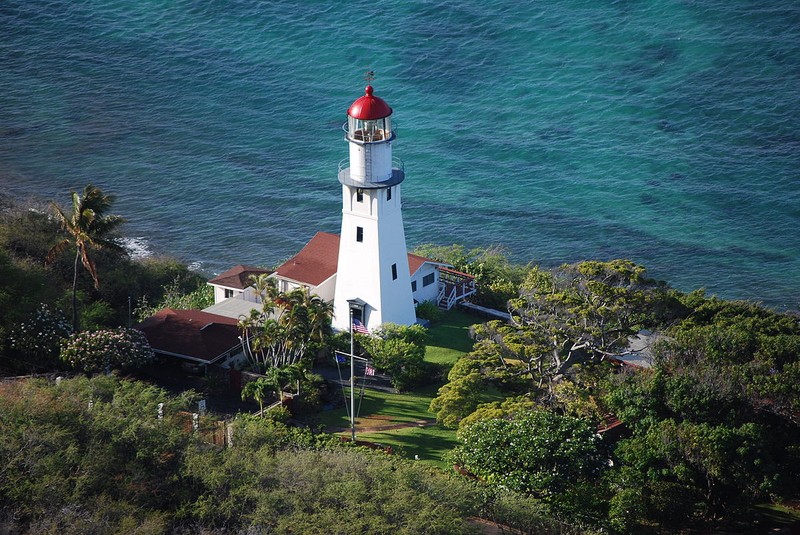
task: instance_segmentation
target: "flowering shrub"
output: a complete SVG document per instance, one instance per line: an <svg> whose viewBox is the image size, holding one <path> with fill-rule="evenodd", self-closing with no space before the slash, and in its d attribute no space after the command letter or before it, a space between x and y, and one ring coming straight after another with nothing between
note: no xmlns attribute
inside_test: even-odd
<svg viewBox="0 0 800 535"><path fill-rule="evenodd" d="M54 359L58 354L60 342L69 336L72 327L62 315L45 304L41 304L29 319L13 329L9 337L10 347L19 352L26 358L37 359Z"/></svg>
<svg viewBox="0 0 800 535"><path fill-rule="evenodd" d="M74 334L62 344L61 353L61 359L74 367L89 372L101 371L109 367L114 368L126 368L138 367L151 362L154 358L153 352L144 334L140 330L120 328L115 329L92 331L86 331Z"/></svg>

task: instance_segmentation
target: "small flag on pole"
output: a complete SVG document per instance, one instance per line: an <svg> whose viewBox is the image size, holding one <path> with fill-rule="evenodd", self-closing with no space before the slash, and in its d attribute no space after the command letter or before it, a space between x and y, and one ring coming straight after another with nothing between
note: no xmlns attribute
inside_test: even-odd
<svg viewBox="0 0 800 535"><path fill-rule="evenodd" d="M353 319L353 328L354 332L364 334L369 334L369 332L365 325L357 319Z"/></svg>
<svg viewBox="0 0 800 535"><path fill-rule="evenodd" d="M370 376L374 376L376 372L376 370L372 367L370 365L366 365L365 371L365 375Z"/></svg>
<svg viewBox="0 0 800 535"><path fill-rule="evenodd" d="M336 353L335 356L336 362L339 363L346 363L346 358L343 354L339 353Z"/></svg>

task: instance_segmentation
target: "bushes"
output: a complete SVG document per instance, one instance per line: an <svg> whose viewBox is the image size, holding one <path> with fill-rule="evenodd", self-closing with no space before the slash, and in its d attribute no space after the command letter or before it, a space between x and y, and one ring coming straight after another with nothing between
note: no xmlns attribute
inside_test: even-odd
<svg viewBox="0 0 800 535"><path fill-rule="evenodd" d="M14 329L9 337L10 347L18 352L24 358L43 365L51 365L56 362L59 352L61 342L68 337L71 331L71 327L65 318L46 304L41 304L34 314Z"/></svg>
<svg viewBox="0 0 800 535"><path fill-rule="evenodd" d="M375 367L390 374L393 386L401 391L408 390L423 383L429 371L424 362L426 330L419 325L405 326L390 324L384 324L371 336L358 335L358 341L371 357Z"/></svg>
<svg viewBox="0 0 800 535"><path fill-rule="evenodd" d="M90 332L86 331L74 334L63 344L61 352L61 359L78 369L88 372L95 372L104 370L110 367L115 368L136 368L151 362L155 357L144 334L140 331L132 329L114 329Z"/></svg>
<svg viewBox="0 0 800 535"><path fill-rule="evenodd" d="M440 321L442 317L442 311L433 301L424 301L416 304L416 318L427 320L432 323L436 323Z"/></svg>
<svg viewBox="0 0 800 535"><path fill-rule="evenodd" d="M0 467L0 531L18 533L301 533L473 533L464 518L481 513L518 526L537 526L537 533L573 533L548 529L558 524L547 521L546 509L533 500L488 490L474 483L410 461L342 443L335 435L318 434L247 415L236 418L232 448L215 448L201 442L201 434L190 432L180 411L188 409L192 394L175 397L145 383L100 376L63 380L58 385L42 380L0 383ZM163 419L157 418L159 403L163 403Z"/></svg>
<svg viewBox="0 0 800 535"><path fill-rule="evenodd" d="M453 457L461 465L486 480L516 491L559 500L559 493L564 493L579 482L595 480L601 472L605 461L596 430L585 421L545 411L532 411L512 418L479 421L459 431L458 436L463 444L454 450Z"/></svg>

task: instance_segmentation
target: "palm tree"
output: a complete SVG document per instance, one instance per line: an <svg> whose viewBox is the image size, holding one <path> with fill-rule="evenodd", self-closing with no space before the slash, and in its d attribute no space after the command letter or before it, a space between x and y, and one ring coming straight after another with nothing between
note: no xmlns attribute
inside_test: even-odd
<svg viewBox="0 0 800 535"><path fill-rule="evenodd" d="M271 392L275 391L275 387L272 380L266 377L262 377L254 381L249 382L242 388L241 395L243 401L247 399L251 398L259 403L261 417L263 418L263 403Z"/></svg>
<svg viewBox="0 0 800 535"><path fill-rule="evenodd" d="M124 249L111 238L113 232L124 220L118 215L106 215L114 200L114 196L105 194L97 187L90 184L84 188L82 196L72 191L72 208L68 213L61 209L55 202L51 202L51 207L57 220L68 236L51 248L46 257L46 263L50 263L59 254L72 245L76 248L72 290L72 304L73 328L77 333L79 325L77 310L77 285L79 262L88 270L94 282L95 289L99 289L99 279L95 264L89 254L90 249L107 249L124 253Z"/></svg>
<svg viewBox="0 0 800 535"><path fill-rule="evenodd" d="M333 313L333 305L318 296L309 293L307 288L299 288L286 292L278 291L274 278L260 276L252 280L257 292L262 298L262 310L252 310L250 315L241 317L239 323L247 355L252 361L265 367L282 367L299 362L306 354L309 349L323 343L331 331L330 325Z"/></svg>

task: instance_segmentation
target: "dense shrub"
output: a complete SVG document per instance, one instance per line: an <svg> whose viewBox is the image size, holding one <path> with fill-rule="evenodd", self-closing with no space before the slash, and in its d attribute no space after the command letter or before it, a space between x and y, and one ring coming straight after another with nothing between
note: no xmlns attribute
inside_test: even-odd
<svg viewBox="0 0 800 535"><path fill-rule="evenodd" d="M442 319L442 311L434 301L424 301L416 304L416 318L427 320L432 323L436 323Z"/></svg>
<svg viewBox="0 0 800 535"><path fill-rule="evenodd" d="M591 425L581 420L545 411L532 411L517 415L511 419L498 419L479 421L459 431L458 436L462 444L453 451L454 460L472 472L489 481L510 489L543 497L558 500L558 495L581 481L594 480L601 474L605 461L599 437Z"/></svg>
<svg viewBox="0 0 800 535"><path fill-rule="evenodd" d="M142 332L137 330L120 328L111 330L85 331L74 334L62 345L61 354L61 359L78 369L88 372L96 372L111 368L136 368L151 362L154 358L153 352L146 338Z"/></svg>
<svg viewBox="0 0 800 535"><path fill-rule="evenodd" d="M16 351L24 358L42 364L54 364L59 354L61 342L71 334L71 326L63 315L45 304L41 304L34 314L14 329L9 336L10 347Z"/></svg>
<svg viewBox="0 0 800 535"><path fill-rule="evenodd" d="M402 326L389 323L383 325L370 336L364 335L356 335L361 346L370 356L375 367L390 374L393 386L402 391L407 390L424 383L429 370L425 365L424 360L427 331L420 325Z"/></svg>

